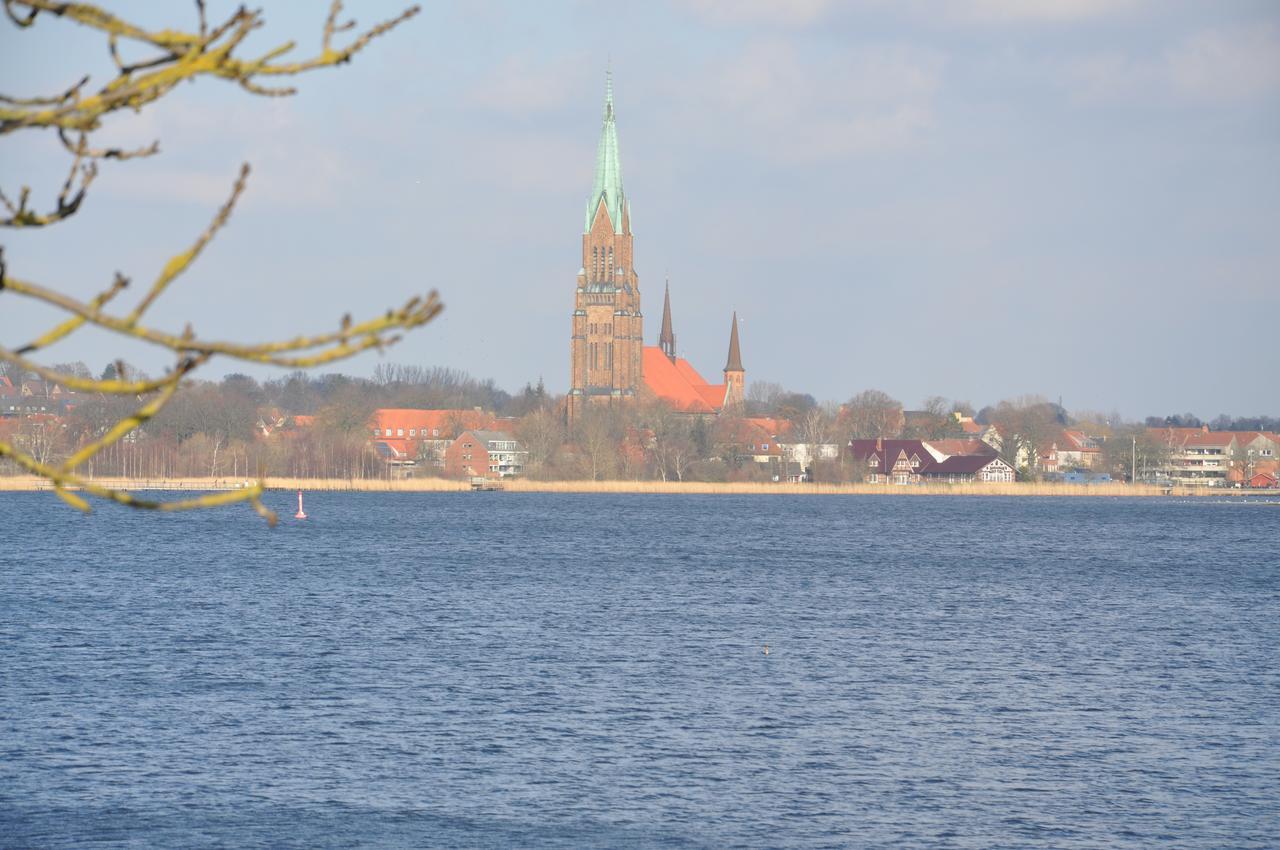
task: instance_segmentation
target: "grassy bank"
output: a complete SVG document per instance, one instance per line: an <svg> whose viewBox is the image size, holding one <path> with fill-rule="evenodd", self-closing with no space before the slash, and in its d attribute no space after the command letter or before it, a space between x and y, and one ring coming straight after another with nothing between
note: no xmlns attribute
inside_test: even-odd
<svg viewBox="0 0 1280 850"><path fill-rule="evenodd" d="M1161 488L1147 485L1093 485L1058 483L978 483L907 486L860 484L807 484L632 481L543 481L517 479L504 482L506 492L772 495L787 494L858 495L874 494L915 495L1132 497L1165 495ZM468 482L431 478L388 481L376 480L270 478L266 482L268 489L355 492L463 492L470 490ZM100 478L95 481L106 486L134 491L143 490L202 491L235 489L240 482L227 478L137 479ZM32 476L0 477L0 491L35 491L52 489L48 483ZM1243 491L1215 488L1176 488L1172 495L1239 495Z"/></svg>

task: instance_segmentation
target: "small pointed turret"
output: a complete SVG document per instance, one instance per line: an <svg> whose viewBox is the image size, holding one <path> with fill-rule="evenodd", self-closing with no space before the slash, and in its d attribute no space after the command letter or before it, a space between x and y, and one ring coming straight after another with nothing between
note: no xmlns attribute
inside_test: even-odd
<svg viewBox="0 0 1280 850"><path fill-rule="evenodd" d="M659 341L659 345L664 354L674 363L677 359L675 337L673 332L668 280L665 292L663 314Z"/></svg>
<svg viewBox="0 0 1280 850"><path fill-rule="evenodd" d="M738 330L738 324L735 311L733 315L728 355L727 362L725 368L725 372L745 372L743 365L742 367Z"/></svg>
<svg viewBox="0 0 1280 850"><path fill-rule="evenodd" d="M726 390L725 399L725 407L731 409L740 407L744 401L745 370L742 364L739 340L737 316L735 311L732 318L729 348L724 374Z"/></svg>

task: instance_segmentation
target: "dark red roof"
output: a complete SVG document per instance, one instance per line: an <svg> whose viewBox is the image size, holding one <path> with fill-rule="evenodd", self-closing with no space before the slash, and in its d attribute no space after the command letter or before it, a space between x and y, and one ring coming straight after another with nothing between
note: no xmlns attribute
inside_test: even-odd
<svg viewBox="0 0 1280 850"><path fill-rule="evenodd" d="M893 464L904 456L908 459L918 458L919 463L912 468L913 473L923 475L974 475L999 458L994 453L949 455L939 450L935 444L943 441L931 441L896 439L859 439L851 442L850 451L855 460L866 462L875 461L874 470L883 475L892 471Z"/></svg>

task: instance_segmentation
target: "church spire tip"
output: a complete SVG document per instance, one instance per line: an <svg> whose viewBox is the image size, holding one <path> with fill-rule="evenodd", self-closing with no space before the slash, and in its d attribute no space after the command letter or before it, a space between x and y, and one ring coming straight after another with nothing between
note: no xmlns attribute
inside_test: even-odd
<svg viewBox="0 0 1280 850"><path fill-rule="evenodd" d="M732 320L730 341L727 361L724 372L744 372L741 357L736 311L734 311Z"/></svg>
<svg viewBox="0 0 1280 850"><path fill-rule="evenodd" d="M669 280L668 278L665 289L663 315L659 340L659 345L664 354L673 362L677 359L675 339L672 321L669 288Z"/></svg>

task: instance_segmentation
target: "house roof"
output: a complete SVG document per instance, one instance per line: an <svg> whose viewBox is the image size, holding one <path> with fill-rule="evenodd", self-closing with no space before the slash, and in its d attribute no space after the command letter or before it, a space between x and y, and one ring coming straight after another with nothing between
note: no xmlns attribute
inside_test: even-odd
<svg viewBox="0 0 1280 850"><path fill-rule="evenodd" d="M511 433L503 431L484 429L479 430L473 429L469 429L466 433L470 433L479 441L487 443L494 441L516 441L516 438Z"/></svg>
<svg viewBox="0 0 1280 850"><path fill-rule="evenodd" d="M441 438L455 437L455 424L457 431L490 428L496 420L493 415L482 411L462 409L418 409L378 408L373 415L370 423L384 432L389 427L395 435L402 428L407 436L409 430L422 431L438 431Z"/></svg>
<svg viewBox="0 0 1280 850"><path fill-rule="evenodd" d="M947 456L962 455L975 455L996 456L996 450L988 444L978 439L949 438L930 440L926 441L929 447Z"/></svg>
<svg viewBox="0 0 1280 850"><path fill-rule="evenodd" d="M869 461L874 459L877 471L883 474L891 471L894 462L905 456L909 459L918 458L919 464L912 470L920 475L975 474L992 463L1004 463L990 450L980 454L961 454L949 455L938 451L938 444L948 442L967 443L980 441L929 441L898 439L859 439L850 442L851 453L856 460Z"/></svg>
<svg viewBox="0 0 1280 850"><path fill-rule="evenodd" d="M948 458L930 467L926 470L929 474L976 474L988 466L995 464L1009 466L996 455L956 455Z"/></svg>
<svg viewBox="0 0 1280 850"><path fill-rule="evenodd" d="M749 419L730 418L722 420L716 436L719 440L741 446L751 446L753 453L780 455L782 450L770 428L764 427L759 420Z"/></svg>
<svg viewBox="0 0 1280 850"><path fill-rule="evenodd" d="M1188 435L1181 445L1197 447L1227 447L1235 441L1236 435L1232 432L1203 432Z"/></svg>
<svg viewBox="0 0 1280 850"><path fill-rule="evenodd" d="M1181 445L1190 437L1207 433L1208 429L1204 426L1195 428L1164 426L1166 427L1147 428L1147 432L1151 437L1162 440L1170 446Z"/></svg>
<svg viewBox="0 0 1280 850"><path fill-rule="evenodd" d="M658 346L644 346L642 353L644 383L649 390L672 406L676 411L692 413L714 413L722 407L725 393L723 385L709 385L685 359L679 358L673 363Z"/></svg>
<svg viewBox="0 0 1280 850"><path fill-rule="evenodd" d="M851 453L855 460L866 461L875 460L877 471L884 473L891 469L894 462L904 455L909 459L913 454L919 457L922 464L934 462L934 456L926 449L923 441L902 439L854 439L850 445Z"/></svg>
<svg viewBox="0 0 1280 850"><path fill-rule="evenodd" d="M746 420L769 432L773 436L780 439L786 438L790 436L793 429L793 422L784 418L758 417L747 417Z"/></svg>

